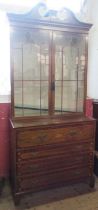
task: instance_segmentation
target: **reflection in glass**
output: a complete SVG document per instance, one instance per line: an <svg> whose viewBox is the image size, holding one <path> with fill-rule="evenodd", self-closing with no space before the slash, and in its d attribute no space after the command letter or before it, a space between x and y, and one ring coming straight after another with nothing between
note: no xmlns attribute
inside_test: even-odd
<svg viewBox="0 0 98 210"><path fill-rule="evenodd" d="M44 51L41 51L40 61L41 73L41 80L48 80L49 72L49 58L48 51L44 50L46 51L42 50Z"/></svg>
<svg viewBox="0 0 98 210"><path fill-rule="evenodd" d="M13 54L14 56L13 60L14 70L14 76L15 80L22 80L22 52L20 48L19 49L17 48L13 50Z"/></svg>
<svg viewBox="0 0 98 210"><path fill-rule="evenodd" d="M80 80L84 80L84 76L85 68L85 56L81 56L80 58L80 62L78 74L78 79ZM82 47L81 48L82 50Z"/></svg>
<svg viewBox="0 0 98 210"><path fill-rule="evenodd" d="M55 112L56 114L61 112L62 107L61 94L61 81L56 81L55 84Z"/></svg>
<svg viewBox="0 0 98 210"><path fill-rule="evenodd" d="M14 84L14 97L15 111L15 115L18 116L22 116L23 115L23 111L22 107L23 107L22 92L22 82L20 81L15 81Z"/></svg>
<svg viewBox="0 0 98 210"><path fill-rule="evenodd" d="M48 81L46 82L47 81L42 81L41 84L41 115L49 114L48 113Z"/></svg>
<svg viewBox="0 0 98 210"><path fill-rule="evenodd" d="M25 82L24 80L23 85L23 101L24 105L23 103L24 109L24 115L31 115L29 114L36 115L36 114L39 115L40 113L40 83L39 81L35 81L31 82L33 81L27 82L27 81Z"/></svg>
<svg viewBox="0 0 98 210"><path fill-rule="evenodd" d="M55 65L56 63L55 68L55 80L61 80L62 78L62 52L58 51L59 52L55 52Z"/></svg>
<svg viewBox="0 0 98 210"><path fill-rule="evenodd" d="M23 79L26 80L40 80L40 63L38 61L38 56L40 52L40 46L35 45L31 43L24 43L23 47L22 51L23 49Z"/></svg>
<svg viewBox="0 0 98 210"><path fill-rule="evenodd" d="M78 84L78 97L77 110L79 112L83 112L83 107L84 103L83 105L84 101L84 82L83 81L79 81Z"/></svg>
<svg viewBox="0 0 98 210"><path fill-rule="evenodd" d="M56 71L58 72L59 78L59 79L63 78L63 80L76 80L77 78L77 64L76 60L78 56L78 49L77 44L78 40L70 34L60 33L54 33L55 45L55 49L56 53L55 57ZM60 68L60 73L59 71ZM57 77L56 78L57 80Z"/></svg>
<svg viewBox="0 0 98 210"><path fill-rule="evenodd" d="M63 92L62 107L62 111L65 112L65 111L70 112L76 112L76 106L77 92L77 84L74 80L73 82L71 81L68 82L68 81L65 82L64 80L63 85Z"/></svg>

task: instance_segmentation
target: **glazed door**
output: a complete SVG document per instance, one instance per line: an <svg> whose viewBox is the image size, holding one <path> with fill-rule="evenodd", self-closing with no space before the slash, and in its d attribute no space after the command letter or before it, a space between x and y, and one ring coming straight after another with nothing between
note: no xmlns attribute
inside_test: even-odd
<svg viewBox="0 0 98 210"><path fill-rule="evenodd" d="M54 114L62 114L72 112L83 112L84 110L84 96L85 78L84 80L85 74L85 37L84 35L68 33L69 32L53 32L53 44L54 42L53 48L55 56L54 68L54 77L55 91L54 110Z"/></svg>
<svg viewBox="0 0 98 210"><path fill-rule="evenodd" d="M24 30L18 29L20 30L14 30L12 34L12 52L11 52L13 59L12 69L13 73L13 80L14 82L12 84L14 92L13 94L14 96L13 105L14 103L14 108L13 113L15 117L32 116L48 115L49 111L49 100L50 81L51 83L50 74L51 60L50 51L51 33L47 30L32 29Z"/></svg>

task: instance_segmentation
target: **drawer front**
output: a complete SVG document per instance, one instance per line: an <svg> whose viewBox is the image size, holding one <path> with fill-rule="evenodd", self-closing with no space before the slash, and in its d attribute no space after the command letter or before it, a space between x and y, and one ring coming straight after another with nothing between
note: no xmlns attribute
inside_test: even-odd
<svg viewBox="0 0 98 210"><path fill-rule="evenodd" d="M93 142L89 141L85 142L80 142L74 141L76 142L68 143L64 142L61 144L57 143L59 144L46 145L38 146L36 148L36 146L29 149L23 150L17 150L17 154L16 161L18 162L22 161L26 161L42 158L46 157L45 158L53 156L51 157L53 157L57 155L58 156L63 155L67 156L66 155L70 154L72 158L76 154L80 156L84 154L85 153L89 153L87 152L92 153L94 149L94 147Z"/></svg>
<svg viewBox="0 0 98 210"><path fill-rule="evenodd" d="M56 187L63 185L64 187L64 183L68 183L68 182L72 183L75 182L88 178L91 174L90 175L90 170L86 167L87 168L81 167L81 169L75 167L72 169L64 170L64 169L61 171L46 175L38 176L32 177L34 176L25 176L17 177L17 184L18 188L17 191L29 191L29 190L33 192L38 191L41 189L47 189L51 187L58 186Z"/></svg>
<svg viewBox="0 0 98 210"><path fill-rule="evenodd" d="M77 126L79 127L74 126L74 127L71 126L63 128L54 129L50 128L46 130L47 129L41 130L43 129L37 130L35 130L21 131L17 133L17 146L18 148L29 147L33 146L49 144L53 143L69 141L75 141L79 140L92 139L94 135L94 129L92 125L88 125L84 126L85 125L81 126Z"/></svg>
<svg viewBox="0 0 98 210"><path fill-rule="evenodd" d="M61 170L65 168L66 169L73 169L71 168L76 167L80 169L82 167L92 167L93 162L92 161L92 157L87 154L84 153L82 156L79 156L79 153L71 157L70 155L62 156L55 156L53 159L52 157L48 158L34 160L30 160L29 162L24 161L19 163L17 163L17 175L28 174L33 174L33 176L42 175L56 172L57 170L57 173Z"/></svg>

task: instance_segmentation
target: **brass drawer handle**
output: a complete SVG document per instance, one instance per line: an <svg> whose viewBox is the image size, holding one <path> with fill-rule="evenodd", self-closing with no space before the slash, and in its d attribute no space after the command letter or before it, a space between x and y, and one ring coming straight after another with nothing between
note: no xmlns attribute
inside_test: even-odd
<svg viewBox="0 0 98 210"><path fill-rule="evenodd" d="M47 141L47 135L41 135L43 136L39 136L38 139L39 140L43 143L46 139Z"/></svg>
<svg viewBox="0 0 98 210"><path fill-rule="evenodd" d="M33 170L37 169L39 166L37 165L29 165L29 168Z"/></svg>
<svg viewBox="0 0 98 210"><path fill-rule="evenodd" d="M76 149L84 149L84 145L76 145Z"/></svg>
<svg viewBox="0 0 98 210"><path fill-rule="evenodd" d="M39 183L39 180L33 180L35 181L31 181L31 185L34 184L32 185L37 184Z"/></svg>
<svg viewBox="0 0 98 210"><path fill-rule="evenodd" d="M74 173L76 175L80 175L81 173L81 171L79 171L75 170Z"/></svg>
<svg viewBox="0 0 98 210"><path fill-rule="evenodd" d="M70 135L73 136L77 134L77 131L70 131Z"/></svg>
<svg viewBox="0 0 98 210"><path fill-rule="evenodd" d="M34 157L39 154L37 153L39 152L32 152L32 156Z"/></svg>

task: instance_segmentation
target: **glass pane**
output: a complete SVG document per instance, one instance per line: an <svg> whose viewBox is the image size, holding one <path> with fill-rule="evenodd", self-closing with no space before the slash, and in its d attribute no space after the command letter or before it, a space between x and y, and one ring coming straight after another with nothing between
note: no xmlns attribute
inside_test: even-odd
<svg viewBox="0 0 98 210"><path fill-rule="evenodd" d="M13 52L14 57L13 60L14 76L15 80L22 80L22 54L21 49L14 49Z"/></svg>
<svg viewBox="0 0 98 210"><path fill-rule="evenodd" d="M42 82L41 85L41 115L49 114L48 113L48 81L46 82Z"/></svg>
<svg viewBox="0 0 98 210"><path fill-rule="evenodd" d="M23 110L22 109L23 105L22 94L22 82L18 81L15 81L14 84L14 99L15 111L15 115L18 116L22 116L23 114Z"/></svg>
<svg viewBox="0 0 98 210"><path fill-rule="evenodd" d="M78 83L78 98L77 111L79 112L83 112L84 98L84 83L85 82L81 81L79 82Z"/></svg>
<svg viewBox="0 0 98 210"><path fill-rule="evenodd" d="M23 79L26 80L40 80L40 64L38 58L38 56L40 52L40 46L35 45L31 43L24 43L23 46L23 50L22 48L23 52Z"/></svg>
<svg viewBox="0 0 98 210"><path fill-rule="evenodd" d="M34 30L30 31L24 30L15 32L13 32L13 48L16 49L21 52L21 55L19 55L20 59L22 59L23 65L23 78L26 80L39 80L40 78L40 72L41 68L46 68L44 67L49 66L49 45L50 35L48 31L42 30ZM45 75L45 79L48 79L48 68L45 72L44 70ZM17 65L19 65L18 63Z"/></svg>
<svg viewBox="0 0 98 210"><path fill-rule="evenodd" d="M48 80L49 74L49 57L48 53L49 53L47 49L41 49L40 63L41 73L41 80Z"/></svg>
<svg viewBox="0 0 98 210"><path fill-rule="evenodd" d="M62 78L62 52L58 51L56 51L55 54L55 80L61 80Z"/></svg>
<svg viewBox="0 0 98 210"><path fill-rule="evenodd" d="M61 79L62 76L63 78L63 80L77 80L77 76L80 80L84 79L84 75L83 77L85 66L85 36L81 35L72 34L63 32L59 33L60 32L54 32L55 51L55 78L56 80ZM82 72L82 73L79 72L83 71Z"/></svg>
<svg viewBox="0 0 98 210"><path fill-rule="evenodd" d="M40 115L40 82L35 81L31 82L33 81L27 82L28 81L24 82L23 83L23 101L24 111L24 115Z"/></svg>
<svg viewBox="0 0 98 210"><path fill-rule="evenodd" d="M76 112L76 106L77 104L76 105L77 95L77 83L75 81L71 82L73 81L67 82L67 81L65 82L64 80L63 85L63 92L62 107L62 111L65 112Z"/></svg>
<svg viewBox="0 0 98 210"><path fill-rule="evenodd" d="M84 80L85 64L85 56L81 54L83 53L81 53L79 67L78 74L78 80ZM81 45L81 52L83 48L82 47L82 42Z"/></svg>
<svg viewBox="0 0 98 210"><path fill-rule="evenodd" d="M61 81L56 81L55 84L55 114L60 113L62 108L61 99Z"/></svg>

